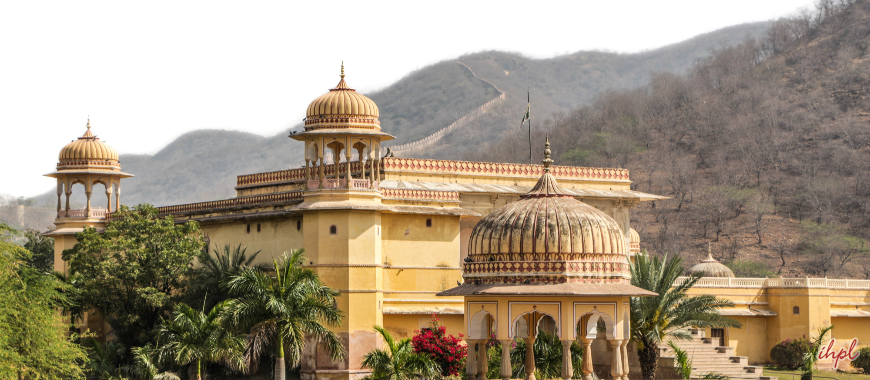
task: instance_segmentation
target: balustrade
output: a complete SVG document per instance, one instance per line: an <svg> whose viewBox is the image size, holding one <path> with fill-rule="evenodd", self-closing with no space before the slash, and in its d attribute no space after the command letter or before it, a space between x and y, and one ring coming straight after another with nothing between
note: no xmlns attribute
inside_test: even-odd
<svg viewBox="0 0 870 380"><path fill-rule="evenodd" d="M870 280L833 279L821 278L723 278L703 277L696 282L694 286L699 287L731 287L754 288L819 288L842 289L870 289ZM674 281L674 286L678 286L683 284L689 279L686 277L680 277Z"/></svg>
<svg viewBox="0 0 870 380"><path fill-rule="evenodd" d="M90 216L87 209L72 209L70 210L60 210L57 215L57 219L76 218L86 218L86 217L102 219L106 218L107 213L106 209L90 209Z"/></svg>

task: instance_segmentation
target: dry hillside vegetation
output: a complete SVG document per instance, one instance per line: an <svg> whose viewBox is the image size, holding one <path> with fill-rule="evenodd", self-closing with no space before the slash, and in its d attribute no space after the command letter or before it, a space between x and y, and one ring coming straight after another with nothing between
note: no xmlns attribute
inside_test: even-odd
<svg viewBox="0 0 870 380"><path fill-rule="evenodd" d="M630 168L635 190L671 196L669 200L640 206L634 221L647 249L659 253L680 251L696 262L705 256L707 242L713 242L714 256L726 261L741 275L803 275L869 278L870 274L870 248L866 240L870 234L870 100L870 2L822 0L816 4L815 10L777 21L764 36L718 50L697 63L685 76L664 72L653 74L649 84L636 89L603 93L593 103L564 114L554 114L534 132L534 147L539 147L548 132L559 164ZM504 162L525 162L529 158L525 131L515 131L484 152L468 154L468 158Z"/></svg>
<svg viewBox="0 0 870 380"><path fill-rule="evenodd" d="M526 89L531 83L536 97L535 111L542 115L587 103L598 92L614 88L631 88L646 84L651 70L684 71L696 59L707 55L713 48L734 43L746 37L763 33L769 23L755 23L735 26L699 36L677 44L638 54L621 54L602 52L583 52L547 59L531 59L514 53L486 52L461 57L480 77L479 69L508 94L508 99L494 112L480 119L481 124L452 132L442 145L413 155L453 158L499 141L504 132L518 127L519 117L525 107ZM121 200L129 205L147 202L158 206L221 199L233 197L236 175L284 169L301 163L301 144L287 138L286 131L269 138L237 131L201 130L184 134L154 155L120 155L123 170L137 176L125 180ZM390 144L400 144L418 140L443 128L496 96L494 88L476 79L453 59L422 68L381 90L366 94L379 105L382 129L397 136ZM57 197L52 190L36 199L36 204L54 206ZM72 202L81 206L85 202L83 190L77 189ZM324 78L323 92L337 83L338 78ZM505 69L495 69L488 62L498 62ZM355 83L351 72L347 78L351 86ZM501 73L501 77L492 79L492 71ZM302 110L305 103L292 106ZM288 120L288 125L298 124L296 120ZM246 125L234 127L244 132Z"/></svg>

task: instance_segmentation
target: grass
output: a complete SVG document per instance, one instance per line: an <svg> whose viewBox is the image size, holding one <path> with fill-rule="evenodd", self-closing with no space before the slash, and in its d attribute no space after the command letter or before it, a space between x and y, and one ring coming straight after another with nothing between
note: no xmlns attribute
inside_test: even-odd
<svg viewBox="0 0 870 380"><path fill-rule="evenodd" d="M845 373L838 373L830 371L817 370L814 371L814 378L817 379L821 377L831 378L835 378L838 380L870 380L870 375ZM765 367L764 370L763 376L775 376L779 378L779 380L800 380L801 371L794 370L796 371L782 370L775 367Z"/></svg>

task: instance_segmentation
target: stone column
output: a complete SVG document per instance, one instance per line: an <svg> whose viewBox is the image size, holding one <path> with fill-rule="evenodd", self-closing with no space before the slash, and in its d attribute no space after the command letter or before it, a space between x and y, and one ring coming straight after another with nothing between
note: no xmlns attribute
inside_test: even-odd
<svg viewBox="0 0 870 380"><path fill-rule="evenodd" d="M510 380L512 375L512 369L510 355L510 349L513 341L508 339L509 340L500 340L502 352L501 360L500 373L500 378L503 380Z"/></svg>
<svg viewBox="0 0 870 380"><path fill-rule="evenodd" d="M115 188L115 210L118 211L120 206L120 180L118 180L116 185Z"/></svg>
<svg viewBox="0 0 870 380"><path fill-rule="evenodd" d="M57 184L57 217L60 217L61 213L62 206L61 201L61 197L63 190L63 184L62 180L58 179Z"/></svg>
<svg viewBox="0 0 870 380"><path fill-rule="evenodd" d="M322 189L325 178L324 160L322 156L320 156L319 159L320 163L318 173L318 189Z"/></svg>
<svg viewBox="0 0 870 380"><path fill-rule="evenodd" d="M305 161L305 165L306 171L305 169L306 177L306 182L311 179L311 174L310 159L306 158ZM307 188L307 182L306 184L306 190Z"/></svg>
<svg viewBox="0 0 870 380"><path fill-rule="evenodd" d="M622 340L618 339L609 340L612 348L611 375L613 379L621 379L622 373L622 361L621 346Z"/></svg>
<svg viewBox="0 0 870 380"><path fill-rule="evenodd" d="M67 186L65 190L65 196L66 194L65 201L65 216L69 218L70 210L70 201L71 191L69 186Z"/></svg>
<svg viewBox="0 0 870 380"><path fill-rule="evenodd" d="M111 190L112 190L110 185L108 186L106 186L105 191L107 198L107 208L106 212L108 213L112 211L111 208L111 194L112 196Z"/></svg>
<svg viewBox="0 0 870 380"><path fill-rule="evenodd" d="M535 337L525 338L526 345L525 366L525 380L536 380L534 372L535 370L535 360L533 346L535 341Z"/></svg>
<svg viewBox="0 0 870 380"><path fill-rule="evenodd" d="M334 179L339 180L340 178L340 172L341 156L340 152L333 151L334 153L334 167L333 165L334 173Z"/></svg>
<svg viewBox="0 0 870 380"><path fill-rule="evenodd" d="M622 380L629 380L628 374L629 372L629 363L628 358L627 347L630 341L629 339L623 340L621 352L622 356Z"/></svg>
<svg viewBox="0 0 870 380"><path fill-rule="evenodd" d="M380 182L381 178L380 176L380 172L379 168L381 160L380 159L376 159L374 162L374 170L373 172L376 178L376 181Z"/></svg>
<svg viewBox="0 0 870 380"><path fill-rule="evenodd" d="M487 346L488 340L480 340L478 344L478 375L477 380L487 380L488 364L488 357Z"/></svg>
<svg viewBox="0 0 870 380"><path fill-rule="evenodd" d="M584 348L582 366L583 380L593 380L593 365L591 345L594 339L580 338Z"/></svg>
<svg viewBox="0 0 870 380"><path fill-rule="evenodd" d="M87 191L86 194L86 199L87 199L85 211L85 215L86 217L90 217L91 203L91 196L92 192L91 191Z"/></svg>
<svg viewBox="0 0 870 380"><path fill-rule="evenodd" d="M561 340L563 350L562 359L562 380L571 380L573 373L573 367L571 351L572 340Z"/></svg>
<svg viewBox="0 0 870 380"><path fill-rule="evenodd" d="M352 153L352 149L349 145L346 149L346 188L348 189L352 189L352 184L351 165Z"/></svg>
<svg viewBox="0 0 870 380"><path fill-rule="evenodd" d="M467 357L466 370L467 380L475 380L478 368L477 365L477 355L475 349L476 344L477 340L468 339L466 340L467 346Z"/></svg>

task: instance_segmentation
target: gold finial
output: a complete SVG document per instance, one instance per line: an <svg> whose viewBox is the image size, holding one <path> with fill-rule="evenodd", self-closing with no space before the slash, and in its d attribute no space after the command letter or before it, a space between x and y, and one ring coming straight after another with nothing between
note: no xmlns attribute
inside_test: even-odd
<svg viewBox="0 0 870 380"><path fill-rule="evenodd" d="M87 129L90 129L91 128L89 116L88 114L87 125Z"/></svg>
<svg viewBox="0 0 870 380"><path fill-rule="evenodd" d="M345 75L344 68L343 60L341 66L341 76L340 74L341 79L344 79Z"/></svg>
<svg viewBox="0 0 870 380"><path fill-rule="evenodd" d="M715 260L714 258L713 260L711 246L711 242L708 242L708 255L706 260L708 261Z"/></svg>
<svg viewBox="0 0 870 380"><path fill-rule="evenodd" d="M550 171L549 167L554 161L550 159L550 157L551 153L549 140L547 134L545 145L544 155L544 159L542 161L544 168L545 172L549 172Z"/></svg>

